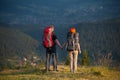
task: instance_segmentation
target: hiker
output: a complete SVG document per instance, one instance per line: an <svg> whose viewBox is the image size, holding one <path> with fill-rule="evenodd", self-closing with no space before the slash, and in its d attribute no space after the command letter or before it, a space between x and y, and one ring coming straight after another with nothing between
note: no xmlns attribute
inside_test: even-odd
<svg viewBox="0 0 120 80"><path fill-rule="evenodd" d="M70 30L67 34L67 40L63 46L63 48L66 44L66 49L67 49L70 60L70 71L74 73L77 71L77 63L78 57L78 53L82 53L81 52L79 41L79 33L75 31L77 30L73 27L71 28L70 29Z"/></svg>
<svg viewBox="0 0 120 80"><path fill-rule="evenodd" d="M50 71L50 59L52 55L53 65L53 70L56 71L57 71L57 60L56 47L56 43L62 50L62 47L57 37L54 33L53 30L54 32L54 26L52 25L48 27L47 26L44 30L44 33L43 44L46 49L46 72Z"/></svg>

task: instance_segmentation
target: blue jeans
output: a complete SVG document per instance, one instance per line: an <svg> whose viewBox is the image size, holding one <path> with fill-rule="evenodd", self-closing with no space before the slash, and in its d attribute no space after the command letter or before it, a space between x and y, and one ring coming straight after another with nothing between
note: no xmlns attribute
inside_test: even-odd
<svg viewBox="0 0 120 80"><path fill-rule="evenodd" d="M56 53L48 53L47 51L46 56L46 71L49 71L50 69L50 61L52 55L53 66L53 70L56 71L57 69L57 57Z"/></svg>

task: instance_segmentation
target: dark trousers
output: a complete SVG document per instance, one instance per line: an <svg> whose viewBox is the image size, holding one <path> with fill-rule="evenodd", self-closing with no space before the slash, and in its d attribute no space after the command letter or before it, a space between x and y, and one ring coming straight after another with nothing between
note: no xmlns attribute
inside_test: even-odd
<svg viewBox="0 0 120 80"><path fill-rule="evenodd" d="M52 55L53 68L54 71L58 70L57 69L57 57L56 53L48 52L46 52L46 71L49 71L50 69L50 60Z"/></svg>

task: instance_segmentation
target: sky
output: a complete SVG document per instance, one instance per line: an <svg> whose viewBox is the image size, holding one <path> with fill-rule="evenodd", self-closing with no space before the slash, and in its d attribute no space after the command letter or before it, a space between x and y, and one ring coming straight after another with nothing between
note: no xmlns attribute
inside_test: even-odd
<svg viewBox="0 0 120 80"><path fill-rule="evenodd" d="M57 25L68 24L76 24L80 22L97 21L106 19L119 18L120 18L120 0L0 0L0 23L2 23L10 25L46 25L53 24Z"/></svg>

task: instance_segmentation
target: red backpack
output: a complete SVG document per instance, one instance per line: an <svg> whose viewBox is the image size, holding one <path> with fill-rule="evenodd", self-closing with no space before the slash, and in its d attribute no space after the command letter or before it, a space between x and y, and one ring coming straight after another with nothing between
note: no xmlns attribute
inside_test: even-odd
<svg viewBox="0 0 120 80"><path fill-rule="evenodd" d="M54 44L52 39L52 35L53 35L51 31L50 33L50 27L47 27L44 29L43 42L44 47L48 48L53 46Z"/></svg>

